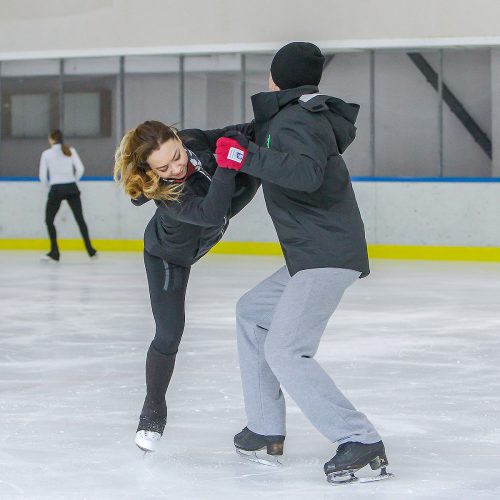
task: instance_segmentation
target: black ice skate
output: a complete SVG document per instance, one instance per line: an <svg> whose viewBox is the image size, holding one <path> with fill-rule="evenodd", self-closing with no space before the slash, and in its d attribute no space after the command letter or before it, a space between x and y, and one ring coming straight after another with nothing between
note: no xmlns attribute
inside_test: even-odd
<svg viewBox="0 0 500 500"><path fill-rule="evenodd" d="M280 466L281 464L277 457L283 455L283 444L286 436L278 435L261 435L253 432L246 427L242 431L234 436L234 444L239 455L251 461L265 465L274 466ZM265 448L267 455L257 453Z"/></svg>
<svg viewBox="0 0 500 500"><path fill-rule="evenodd" d="M135 438L135 443L139 448L145 452L152 452L156 450L161 438L166 424L167 416L167 409L165 395L174 369L176 354L162 354L151 344L148 350L146 361L146 381L147 393L141 413L138 427Z"/></svg>
<svg viewBox="0 0 500 500"><path fill-rule="evenodd" d="M146 400L146 401L141 414L136 434L135 442L138 447L145 452L152 452L156 451L158 445L166 424L166 406L164 402L162 405L156 405L152 404Z"/></svg>
<svg viewBox="0 0 500 500"><path fill-rule="evenodd" d="M337 449L336 455L324 465L324 469L328 482L335 485L342 484L347 484L355 482L368 482L391 478L394 475L385 471L388 464L383 441L372 444L366 444L355 442L347 442L340 445ZM378 476L359 478L355 476L355 472L364 467L369 464L372 470L381 470Z"/></svg>

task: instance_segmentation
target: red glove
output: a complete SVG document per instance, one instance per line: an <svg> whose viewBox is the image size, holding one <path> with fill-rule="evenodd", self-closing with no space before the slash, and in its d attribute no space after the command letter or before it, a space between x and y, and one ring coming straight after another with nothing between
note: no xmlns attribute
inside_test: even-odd
<svg viewBox="0 0 500 500"><path fill-rule="evenodd" d="M240 144L237 140L227 137L220 137L216 143L216 156L217 164L221 167L239 171L242 167L248 154L248 149Z"/></svg>

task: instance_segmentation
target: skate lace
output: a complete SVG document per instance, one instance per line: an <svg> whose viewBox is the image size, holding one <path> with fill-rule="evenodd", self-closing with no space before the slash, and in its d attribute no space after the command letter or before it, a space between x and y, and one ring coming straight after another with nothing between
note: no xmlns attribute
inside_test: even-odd
<svg viewBox="0 0 500 500"><path fill-rule="evenodd" d="M161 437L162 436L158 433L153 431L141 430L143 431L139 431L143 434L143 437L147 439L152 441L156 441L160 439Z"/></svg>

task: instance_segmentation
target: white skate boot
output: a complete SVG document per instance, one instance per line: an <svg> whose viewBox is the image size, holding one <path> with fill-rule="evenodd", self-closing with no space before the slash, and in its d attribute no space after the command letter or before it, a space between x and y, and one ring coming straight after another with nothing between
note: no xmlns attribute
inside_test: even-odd
<svg viewBox="0 0 500 500"><path fill-rule="evenodd" d="M149 431L145 430L141 430L136 432L135 442L138 447L142 450L146 452L153 452L157 450L158 445L161 438L161 434L157 432Z"/></svg>

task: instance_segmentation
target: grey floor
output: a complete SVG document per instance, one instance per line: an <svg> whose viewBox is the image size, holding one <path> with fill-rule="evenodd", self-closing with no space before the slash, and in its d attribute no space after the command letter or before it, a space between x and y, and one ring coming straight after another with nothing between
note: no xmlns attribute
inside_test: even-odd
<svg viewBox="0 0 500 500"><path fill-rule="evenodd" d="M373 274L351 287L331 321L317 357L356 406L369 415L384 438L394 480L376 483L334 487L326 483L321 465L334 454L334 446L317 433L288 397L288 434L283 468L273 469L246 462L233 453L232 436L245 425L234 336L234 305L239 295L283 264L280 258L209 256L193 268L188 295L187 325L169 395L169 423L159 452L144 458L132 443L144 391L143 364L153 328L141 255L104 253L95 263L80 253L66 253L59 264L41 264L35 252L0 252L0 499L85 499L242 499L265 498L300 499L435 499L500 499L500 264L372 261Z"/></svg>

